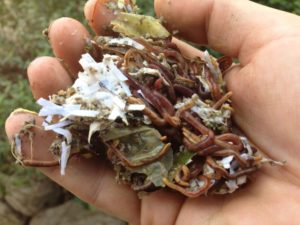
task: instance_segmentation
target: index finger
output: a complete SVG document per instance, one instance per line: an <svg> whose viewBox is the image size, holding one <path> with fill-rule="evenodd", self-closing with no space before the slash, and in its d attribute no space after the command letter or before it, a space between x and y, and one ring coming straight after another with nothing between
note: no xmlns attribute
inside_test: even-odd
<svg viewBox="0 0 300 225"><path fill-rule="evenodd" d="M240 0L190 0L186 1L176 0L155 0L155 8L158 15L163 17L166 22L169 29L179 32L179 36L196 43L208 45L212 48L226 55L234 57L238 57L242 64L246 64L251 58L256 51L272 41L282 38L292 36L299 35L299 30L300 20L297 16L267 7L258 4L250 1Z"/></svg>

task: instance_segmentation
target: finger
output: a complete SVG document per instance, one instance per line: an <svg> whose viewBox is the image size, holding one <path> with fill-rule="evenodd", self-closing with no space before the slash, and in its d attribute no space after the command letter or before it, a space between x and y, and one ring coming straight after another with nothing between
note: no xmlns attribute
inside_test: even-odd
<svg viewBox="0 0 300 225"><path fill-rule="evenodd" d="M84 48L86 43L86 39L89 38L88 32L85 28L81 23L74 19L68 18L61 18L56 20L50 25L48 37L55 56L63 60L63 63L74 78L77 76L78 71L80 71L81 67L79 63L79 59L84 52Z"/></svg>
<svg viewBox="0 0 300 225"><path fill-rule="evenodd" d="M106 5L108 2L108 0L88 0L84 8L84 13L87 20L91 28L99 35L105 35L110 33L108 30L108 25L109 27L111 21L114 17L114 15L112 11L108 9Z"/></svg>
<svg viewBox="0 0 300 225"><path fill-rule="evenodd" d="M162 190L150 193L142 198L141 215L141 224L177 224L176 221L178 217L179 213L182 208L182 204L185 202L186 198L181 195L177 193L173 193L164 191L165 190Z"/></svg>
<svg viewBox="0 0 300 225"><path fill-rule="evenodd" d="M172 38L172 42L175 43L180 50L181 53L185 56L191 58L199 57L202 58L204 57L204 53L196 48L176 38Z"/></svg>
<svg viewBox="0 0 300 225"><path fill-rule="evenodd" d="M126 186L117 183L116 185L113 172L99 159L93 159L73 158L68 164L65 176L61 176L59 168L55 167L41 169L42 172L61 185L82 199L92 204L106 212L113 215L130 222L134 224L138 224L139 216L140 203L135 193ZM45 131L41 129L35 128L31 130L34 134L32 141L32 151L30 141L27 137L22 137L22 151L24 158L30 158L43 161L53 160L53 156L49 153L49 148L55 137L53 133ZM39 127L42 123L42 119L33 114L22 113L18 113L10 116L6 122L6 129L7 135L11 140L13 135L19 132L25 122L34 119Z"/></svg>
<svg viewBox="0 0 300 225"><path fill-rule="evenodd" d="M99 35L104 35L107 27L110 23L114 16L112 15L112 11L108 9L105 5L107 1L103 0L89 0L86 4L84 10L85 16L89 23L89 24L94 31ZM190 57L203 56L203 53L190 45L184 42L179 40L180 39L173 38L173 42L180 48L183 54Z"/></svg>
<svg viewBox="0 0 300 225"><path fill-rule="evenodd" d="M180 36L193 42L203 44L207 44L212 48L226 55L239 58L242 64L246 64L251 58L253 54L266 44L284 36L295 35L299 35L299 29L300 21L297 16L263 6L250 1L234 0L191 0L187 1L175 0L155 0L155 8L158 15L163 17L170 29L179 31Z"/></svg>
<svg viewBox="0 0 300 225"><path fill-rule="evenodd" d="M58 59L51 57L41 57L34 60L29 66L27 70L28 77L32 92L35 99L43 98L47 98L51 95L56 93L60 90L66 89L68 87L72 85L72 81L67 72L60 63Z"/></svg>

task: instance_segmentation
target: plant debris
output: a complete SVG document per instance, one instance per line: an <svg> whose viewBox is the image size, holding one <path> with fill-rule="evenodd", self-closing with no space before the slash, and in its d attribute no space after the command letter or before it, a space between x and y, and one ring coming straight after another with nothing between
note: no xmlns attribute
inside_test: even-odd
<svg viewBox="0 0 300 225"><path fill-rule="evenodd" d="M188 58L182 54L176 45L171 42L171 35L158 20L148 16L138 15L132 9L136 7L130 0L129 6L124 0L108 4L109 9L116 9L116 18L110 23L115 36L99 36L87 41L86 52L79 61L83 69L72 87L61 91L47 99L40 99L36 102L42 107L38 115L45 118L43 125L44 130L56 132L57 137L51 146L50 150L59 162L62 175L67 175L67 162L71 157L89 154L99 158L105 156L113 164L118 182L129 184L135 191L153 191L163 188L173 189L189 197L195 197L205 194L227 194L235 191L246 183L250 174L256 171L265 163L281 165L283 164L264 157L249 141L246 137L234 132L235 128L232 118L231 97L233 93L227 91L223 78L225 71L232 65L232 58L224 57L217 60L206 51L203 58ZM43 166L43 163L34 163L22 160L20 135L16 135L13 152L18 161L28 166ZM49 163L44 166L53 165Z"/></svg>

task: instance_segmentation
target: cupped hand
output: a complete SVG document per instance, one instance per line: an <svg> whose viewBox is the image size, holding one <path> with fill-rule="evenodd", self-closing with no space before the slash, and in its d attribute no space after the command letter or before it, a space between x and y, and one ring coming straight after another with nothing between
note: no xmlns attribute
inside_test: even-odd
<svg viewBox="0 0 300 225"><path fill-rule="evenodd" d="M245 188L231 195L202 197L195 199L187 199L175 193L160 191L145 196L140 200L132 190L125 186L115 183L113 171L105 163L98 159L72 159L67 169L67 176L61 176L58 168L45 168L40 170L52 179L84 200L109 213L134 224L166 225L171 224L186 225L200 224L215 225L232 224L237 225L264 224L285 225L300 224L300 216L298 212L300 204L300 140L297 135L300 130L300 50L300 17L243 0L156 0L155 5L158 15L164 17L170 29L179 31L179 36L193 42L206 45L222 53L239 59L239 63L226 73L227 88L233 92L234 115L236 122L252 141L267 155L277 160L284 160L288 163L283 167L266 167L253 176L253 181ZM28 75L35 98L46 97L71 85L80 68L78 61L83 51L85 40L89 35L85 28L78 22L69 18L61 18L52 23L49 30L49 38L54 53L57 58L43 57L34 60L28 68ZM109 19L101 0L89 0L85 8L85 15L94 31L99 34L103 34L103 26ZM53 139L53 134L36 129L33 145L34 158L40 160L49 160L48 148ZM6 130L9 138L19 131L25 121L33 117L41 124L42 119L32 114L19 113L10 116L6 123ZM195 56L201 53L180 41L174 40L186 55ZM23 150L25 157L30 155L29 144L25 144Z"/></svg>

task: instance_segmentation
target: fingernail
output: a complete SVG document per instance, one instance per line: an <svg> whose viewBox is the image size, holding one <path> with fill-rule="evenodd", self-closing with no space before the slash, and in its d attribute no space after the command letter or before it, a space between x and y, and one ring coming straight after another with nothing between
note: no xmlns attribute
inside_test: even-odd
<svg viewBox="0 0 300 225"><path fill-rule="evenodd" d="M21 108L17 108L19 109L15 109L9 116L9 118L16 115L23 114L27 114L38 115L38 113L33 111Z"/></svg>

